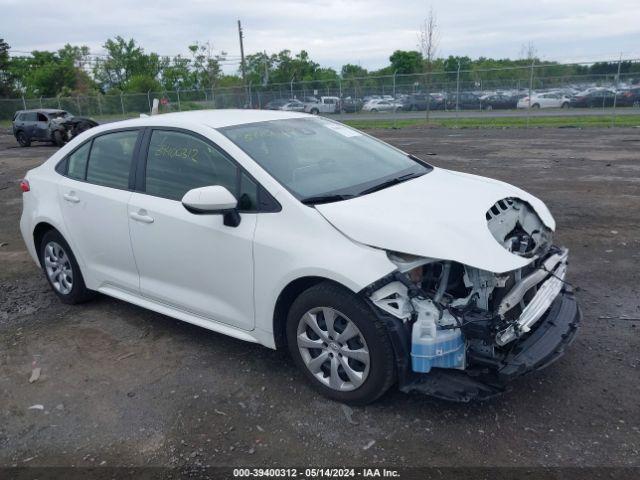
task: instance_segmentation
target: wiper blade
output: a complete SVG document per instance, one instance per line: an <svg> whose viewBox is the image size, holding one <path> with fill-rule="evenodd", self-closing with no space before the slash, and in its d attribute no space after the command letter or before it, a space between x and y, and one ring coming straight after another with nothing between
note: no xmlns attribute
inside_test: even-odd
<svg viewBox="0 0 640 480"><path fill-rule="evenodd" d="M396 177L381 183L368 188L360 192L358 195L364 195L378 191L389 187L417 177L422 175L425 173L416 173L412 172L398 177Z"/></svg>
<svg viewBox="0 0 640 480"><path fill-rule="evenodd" d="M348 194L331 194L329 195L325 195L313 196L302 199L301 202L306 205L313 205L318 204L335 202L344 200L355 197L354 195Z"/></svg>

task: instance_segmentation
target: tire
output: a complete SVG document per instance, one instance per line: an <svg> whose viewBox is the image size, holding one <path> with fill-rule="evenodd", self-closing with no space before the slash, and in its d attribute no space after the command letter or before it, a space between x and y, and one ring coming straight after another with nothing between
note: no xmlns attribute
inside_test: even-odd
<svg viewBox="0 0 640 480"><path fill-rule="evenodd" d="M371 109L370 112L374 113L378 113L378 110L374 108L375 109Z"/></svg>
<svg viewBox="0 0 640 480"><path fill-rule="evenodd" d="M570 105L569 104L568 102L564 102L563 104L562 102L561 108L564 109L568 109Z"/></svg>
<svg viewBox="0 0 640 480"><path fill-rule="evenodd" d="M489 111L493 110L493 106L491 105L487 105L485 108L485 110Z"/></svg>
<svg viewBox="0 0 640 480"><path fill-rule="evenodd" d="M537 104L534 104L530 107L533 109L540 109L540 105L536 103Z"/></svg>
<svg viewBox="0 0 640 480"><path fill-rule="evenodd" d="M395 381L395 359L393 349L384 324L378 320L363 299L342 287L329 282L323 282L303 292L293 303L287 316L287 343L294 362L319 393L333 400L352 405L364 405L374 401L386 392ZM308 345L318 345L317 349ZM347 337L340 337L347 332Z"/></svg>
<svg viewBox="0 0 640 480"><path fill-rule="evenodd" d="M637 100L633 102L633 107L635 108L639 108L640 106L640 101Z"/></svg>
<svg viewBox="0 0 640 480"><path fill-rule="evenodd" d="M317 115L319 114L319 110L315 108L314 108L310 110L310 113L313 115Z"/></svg>
<svg viewBox="0 0 640 480"><path fill-rule="evenodd" d="M60 233L54 230L49 230L43 237L39 247L39 253L40 263L46 278L53 291L64 304L76 304L85 302L95 297L95 292L87 289L79 266L71 249ZM63 273L60 275L61 268Z"/></svg>
<svg viewBox="0 0 640 480"><path fill-rule="evenodd" d="M22 131L20 131L16 133L16 139L21 147L29 147L31 143L31 142L30 138Z"/></svg>
<svg viewBox="0 0 640 480"><path fill-rule="evenodd" d="M52 135L54 144L59 147L61 147L65 144L64 138L61 131L59 130L55 130Z"/></svg>

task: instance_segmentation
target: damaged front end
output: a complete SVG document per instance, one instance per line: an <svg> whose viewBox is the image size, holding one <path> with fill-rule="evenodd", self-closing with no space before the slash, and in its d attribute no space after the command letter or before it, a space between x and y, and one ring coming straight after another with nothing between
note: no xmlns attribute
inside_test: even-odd
<svg viewBox="0 0 640 480"><path fill-rule="evenodd" d="M509 380L548 365L561 356L566 346L573 340L581 315L570 288L564 280L568 261L568 249L552 246L552 231L546 227L529 204L517 198L506 198L499 201L486 212L487 226L497 242L513 254L530 260L524 267L503 273L490 272L452 261L414 256L396 252L388 252L388 257L398 268L393 274L371 285L363 292L387 324L396 352L400 386L403 391L416 390L448 400L463 401L488 398L504 391Z"/></svg>

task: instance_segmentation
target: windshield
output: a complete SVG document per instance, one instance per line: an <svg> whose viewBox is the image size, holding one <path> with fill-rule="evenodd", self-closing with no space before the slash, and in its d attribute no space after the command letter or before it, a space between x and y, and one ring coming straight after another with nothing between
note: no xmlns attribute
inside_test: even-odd
<svg viewBox="0 0 640 480"><path fill-rule="evenodd" d="M221 128L220 131L245 152L300 200L337 195L347 198L371 192L377 186L402 177L402 181L427 173L431 167L403 153L388 145L341 124L321 118L297 118L253 123Z"/></svg>

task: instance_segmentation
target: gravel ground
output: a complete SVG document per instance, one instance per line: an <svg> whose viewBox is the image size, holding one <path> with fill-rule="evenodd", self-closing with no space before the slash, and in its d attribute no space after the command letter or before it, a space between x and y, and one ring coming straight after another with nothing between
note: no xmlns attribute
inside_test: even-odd
<svg viewBox="0 0 640 480"><path fill-rule="evenodd" d="M459 466L640 466L639 340L640 294L640 130L517 129L511 130L460 130L411 128L372 132L399 147L443 167L490 176L516 184L547 201L558 222L557 242L572 249L569 279L577 287L585 323L566 356L546 370L515 382L508 393L487 403L455 404L392 390L374 405L350 410L317 396L304 382L286 354L235 340L104 296L78 307L62 305L49 290L42 274L27 255L18 230L21 201L17 183L28 169L41 164L55 149L46 145L20 149L10 135L0 134L0 456L0 466L134 466L153 465L192 469L204 466L334 465ZM42 369L40 378L32 384L28 381L34 364Z"/></svg>

